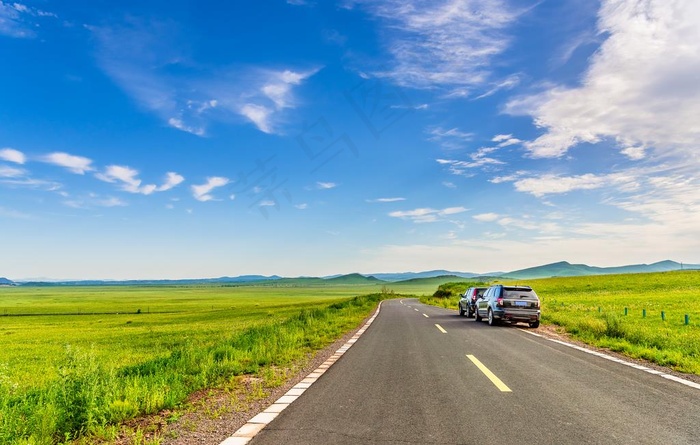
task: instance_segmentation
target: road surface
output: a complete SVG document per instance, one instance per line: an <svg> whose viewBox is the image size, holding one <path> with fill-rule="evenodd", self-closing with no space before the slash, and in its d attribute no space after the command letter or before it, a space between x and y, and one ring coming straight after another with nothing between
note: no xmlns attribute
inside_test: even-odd
<svg viewBox="0 0 700 445"><path fill-rule="evenodd" d="M689 387L540 338L509 326L490 327L485 323L457 316L455 312L421 304L414 299L384 301L379 316L353 347L312 386L253 439L250 445L418 444L700 444L700 390Z"/></svg>

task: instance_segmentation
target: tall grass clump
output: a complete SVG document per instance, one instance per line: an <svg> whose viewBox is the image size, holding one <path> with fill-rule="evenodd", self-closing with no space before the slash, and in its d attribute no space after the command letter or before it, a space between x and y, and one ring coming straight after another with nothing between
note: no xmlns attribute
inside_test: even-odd
<svg viewBox="0 0 700 445"><path fill-rule="evenodd" d="M324 307L304 308L285 319L273 319L270 323L254 326L233 333L225 340L212 345L196 339L191 341L184 340L163 356L128 366L114 366L97 358L96 351L66 346L63 358L55 371L57 377L42 387L23 390L9 379L7 367L0 366L0 444L13 444L53 445L82 437L98 435L110 426L135 417L177 407L193 392L223 384L238 375L259 373L271 367L286 367L307 359L309 354L333 342L344 333L358 325L383 297L381 293L353 298Z"/></svg>
<svg viewBox="0 0 700 445"><path fill-rule="evenodd" d="M437 290L431 295L426 295L421 297L420 300L422 303L440 307L453 309L457 307L461 295L470 287L482 287L487 286L482 282L450 282L439 285Z"/></svg>

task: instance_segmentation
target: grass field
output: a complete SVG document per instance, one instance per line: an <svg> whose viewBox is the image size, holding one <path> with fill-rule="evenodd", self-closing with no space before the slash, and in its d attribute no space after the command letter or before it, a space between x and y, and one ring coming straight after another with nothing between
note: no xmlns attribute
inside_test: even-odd
<svg viewBox="0 0 700 445"><path fill-rule="evenodd" d="M700 374L700 271L681 271L677 272L554 278L531 280L518 280L519 284L532 286L542 300L542 319L544 323L561 326L575 338L592 345L623 353L631 357L644 359L687 373ZM471 283L442 285L449 296L445 298L423 297L421 301L443 307L456 308L458 299L457 292L463 292ZM685 315L689 316L689 325L685 324ZM662 310L666 317L662 321Z"/></svg>
<svg viewBox="0 0 700 445"><path fill-rule="evenodd" d="M234 287L141 287L122 286L118 287L32 287L0 288L0 444L54 444L78 437L109 439L114 430L110 426L138 415L176 407L193 391L224 384L236 375L253 374L277 378L274 371L287 367L330 343L355 326L375 308L382 294L355 297L376 289L372 287L333 286L308 288L295 287L277 288L248 286Z"/></svg>

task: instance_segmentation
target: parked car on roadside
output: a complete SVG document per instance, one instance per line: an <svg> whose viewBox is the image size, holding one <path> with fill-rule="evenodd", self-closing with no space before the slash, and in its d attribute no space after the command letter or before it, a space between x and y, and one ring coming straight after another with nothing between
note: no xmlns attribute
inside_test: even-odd
<svg viewBox="0 0 700 445"><path fill-rule="evenodd" d="M459 315L464 316L466 312L468 318L474 315L475 304L478 298L481 297L487 288L485 287L470 287L462 294L458 304Z"/></svg>
<svg viewBox="0 0 700 445"><path fill-rule="evenodd" d="M496 325L499 321L520 322L527 322L531 328L538 328L540 321L540 302L539 298L533 289L528 286L517 286L495 285L489 287L484 293L482 297L476 301L475 316L475 321L480 321L486 317L490 326Z"/></svg>

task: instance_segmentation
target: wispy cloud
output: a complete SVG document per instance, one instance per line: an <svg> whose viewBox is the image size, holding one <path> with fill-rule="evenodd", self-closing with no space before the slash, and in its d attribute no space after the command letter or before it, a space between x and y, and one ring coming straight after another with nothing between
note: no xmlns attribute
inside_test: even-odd
<svg viewBox="0 0 700 445"><path fill-rule="evenodd" d="M662 156L671 157L696 171L700 162L696 152L700 133L697 118L700 114L700 83L696 77L700 67L700 29L697 25L700 20L700 3L687 1L650 0L642 2L634 0L604 0L601 5L598 17L598 32L607 37L595 54L579 86L571 88L557 86L537 94L513 99L506 105L506 111L512 114L532 116L536 125L545 131L541 136L527 143L526 147L533 157L561 157L571 148L582 143L596 143L606 140L615 141L619 150L632 159L644 159L646 150Z"/></svg>
<svg viewBox="0 0 700 445"><path fill-rule="evenodd" d="M4 148L0 150L0 158L2 160L19 164L24 164L26 161L26 156L20 151L10 148Z"/></svg>
<svg viewBox="0 0 700 445"><path fill-rule="evenodd" d="M118 25L101 27L91 26L86 27L95 35L98 46L97 56L100 66L113 80L143 108L156 114L170 127L199 136L205 136L209 124L213 121L229 123L243 117L265 133L277 133L280 113L298 105L293 90L319 69L303 71L289 69L273 70L250 67L215 71L199 70L194 75L188 68L197 64L184 48L188 47L185 34L175 23L152 21L131 18Z"/></svg>
<svg viewBox="0 0 700 445"><path fill-rule="evenodd" d="M12 209L10 209L0 206L0 218L23 219L28 219L32 217L28 214Z"/></svg>
<svg viewBox="0 0 700 445"><path fill-rule="evenodd" d="M390 198L383 198L371 199L367 199L366 202L371 203L384 203L399 202L407 200L405 199L407 198L399 197L394 197Z"/></svg>
<svg viewBox="0 0 700 445"><path fill-rule="evenodd" d="M415 223L427 223L440 221L451 215L458 214L469 210L463 207L451 207L443 209L421 208L411 210L390 212L388 216L392 217L412 221Z"/></svg>
<svg viewBox="0 0 700 445"><path fill-rule="evenodd" d="M6 2L0 1L0 35L16 38L31 38L36 36L36 30L38 26L37 20L44 17L57 17L53 13L37 9L18 2Z"/></svg>
<svg viewBox="0 0 700 445"><path fill-rule="evenodd" d="M438 159L436 160L439 164L448 166L450 173L462 176L474 176L469 170L481 167L506 164L504 162L492 157L487 156L487 154L494 150L490 148L483 148L474 153L470 154L471 161L466 161L447 159Z"/></svg>
<svg viewBox="0 0 700 445"><path fill-rule="evenodd" d="M0 177L0 183L9 186L9 187L34 189L48 191L56 191L62 188L62 184L57 182L23 176L18 177L4 178Z"/></svg>
<svg viewBox="0 0 700 445"><path fill-rule="evenodd" d="M206 183L199 185L195 185L191 186L194 198L202 202L210 201L216 199L209 193L216 188L221 187L226 185L230 182L228 178L222 177L208 177Z"/></svg>
<svg viewBox="0 0 700 445"><path fill-rule="evenodd" d="M28 173L25 169L8 166L0 165L0 178L13 178L25 176Z"/></svg>
<svg viewBox="0 0 700 445"><path fill-rule="evenodd" d="M277 113L287 108L295 108L296 101L291 88L299 85L306 79L316 73L318 69L305 72L297 72L289 70L279 71L261 71L258 77L263 79L261 83L256 90L246 92L246 102L240 108L239 113L256 125L259 130L269 134L277 131L273 120Z"/></svg>
<svg viewBox="0 0 700 445"><path fill-rule="evenodd" d="M56 152L44 156L40 158L41 161L63 167L74 173L83 175L86 172L94 170L91 159L85 157L73 155L61 152Z"/></svg>
<svg viewBox="0 0 700 445"><path fill-rule="evenodd" d="M478 214L473 216L473 220L474 219L481 222L491 222L496 221L499 217L499 215L495 213L481 213L483 214Z"/></svg>
<svg viewBox="0 0 700 445"><path fill-rule="evenodd" d="M129 204L125 201L116 197L101 197L93 194L87 195L89 196L73 199L67 199L63 201L63 205L77 209L89 209L95 207L123 207Z"/></svg>
<svg viewBox="0 0 700 445"><path fill-rule="evenodd" d="M387 48L392 57L390 69L374 74L391 79L400 85L421 88L441 87L467 95L470 89L488 84L492 76L492 60L507 49L510 40L505 31L517 18L521 12L503 0L447 0L435 1L413 0L356 0L347 3L361 5L384 24L383 33Z"/></svg>
<svg viewBox="0 0 700 445"><path fill-rule="evenodd" d="M441 127L432 127L426 130L429 141L438 143L442 148L451 150L464 148L467 144L473 140L475 134L470 132L465 132L455 127L449 129L445 129Z"/></svg>
<svg viewBox="0 0 700 445"><path fill-rule="evenodd" d="M316 184L316 188L322 190L326 190L335 188L339 185L338 184L331 182L317 182Z"/></svg>

